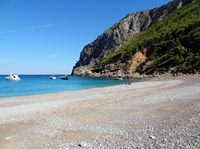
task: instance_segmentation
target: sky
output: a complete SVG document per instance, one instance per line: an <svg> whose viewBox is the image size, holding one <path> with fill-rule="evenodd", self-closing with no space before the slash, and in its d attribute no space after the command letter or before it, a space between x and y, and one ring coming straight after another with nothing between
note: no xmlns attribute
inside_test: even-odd
<svg viewBox="0 0 200 149"><path fill-rule="evenodd" d="M84 46L96 39L100 34L127 15L127 14L160 6L170 1L171 0L0 0L0 74L18 73L19 74L70 74L75 63L79 58L81 52Z"/></svg>

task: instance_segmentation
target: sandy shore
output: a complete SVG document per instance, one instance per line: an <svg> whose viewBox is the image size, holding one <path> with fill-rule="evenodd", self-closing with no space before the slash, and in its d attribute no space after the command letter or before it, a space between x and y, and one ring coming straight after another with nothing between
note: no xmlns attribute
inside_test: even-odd
<svg viewBox="0 0 200 149"><path fill-rule="evenodd" d="M19 97L4 99L0 99L0 149L21 149L26 148L30 149L34 148L41 149L54 148L52 149L77 148L200 148L200 78L191 80L183 79L172 79L132 83L132 85L122 85L77 91L39 95Z"/></svg>

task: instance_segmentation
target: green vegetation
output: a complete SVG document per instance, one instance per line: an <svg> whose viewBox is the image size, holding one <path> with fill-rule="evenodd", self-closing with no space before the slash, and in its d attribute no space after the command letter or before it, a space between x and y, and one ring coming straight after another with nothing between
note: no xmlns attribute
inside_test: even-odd
<svg viewBox="0 0 200 149"><path fill-rule="evenodd" d="M147 73L145 72L151 73L155 71L163 72L167 71L172 67L176 67L180 69L186 69L185 66L190 69L194 69L195 67L199 69L200 63L200 0L198 0L195 2L187 5L181 8L176 10L167 16L161 21L156 22L145 31L137 35L130 40L126 43L120 48L111 54L104 57L100 58L95 67L102 67L110 63L113 63L117 61L123 62L127 62L137 50L148 49L147 54L148 58L147 61L154 61L153 64L144 69L143 70L144 63L138 67L137 71L141 73Z"/></svg>
<svg viewBox="0 0 200 149"><path fill-rule="evenodd" d="M184 63L185 59L185 57L187 57L188 50L186 48L179 44L180 45L178 45L173 49L166 54L162 56L156 60L155 60L153 64L152 63L149 67L148 66L146 70L145 68L145 71L150 73L155 71L156 70L160 72L165 72L169 70L169 68L179 65L183 63ZM142 72L141 70L140 72Z"/></svg>

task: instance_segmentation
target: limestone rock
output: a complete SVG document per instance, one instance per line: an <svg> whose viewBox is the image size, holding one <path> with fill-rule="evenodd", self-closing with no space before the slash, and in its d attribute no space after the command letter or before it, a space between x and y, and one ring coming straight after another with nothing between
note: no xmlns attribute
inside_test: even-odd
<svg viewBox="0 0 200 149"><path fill-rule="evenodd" d="M94 72L91 72L92 67L91 67L98 58L102 57L114 51L122 45L126 41L131 37L132 37L136 34L141 32L144 31L155 22L159 20L162 20L166 15L188 3L189 3L195 0L175 0L158 8L155 8L151 10L148 10L129 14L104 32L103 34L97 37L97 39L85 46L82 51L80 55L80 57L78 61L75 65L72 71L72 75L83 76L92 76ZM114 75L112 74L106 74L109 75ZM97 74L103 76L101 74Z"/></svg>

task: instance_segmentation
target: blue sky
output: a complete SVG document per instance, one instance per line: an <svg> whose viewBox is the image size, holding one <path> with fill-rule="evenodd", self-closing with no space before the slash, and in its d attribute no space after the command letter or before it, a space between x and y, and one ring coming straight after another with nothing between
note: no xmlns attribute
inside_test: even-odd
<svg viewBox="0 0 200 149"><path fill-rule="evenodd" d="M93 41L99 35L129 13L149 9L160 6L165 3L169 2L169 0L0 0L0 74L5 74L13 72L21 74L49 74L70 73L73 66L78 59L83 46Z"/></svg>

